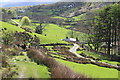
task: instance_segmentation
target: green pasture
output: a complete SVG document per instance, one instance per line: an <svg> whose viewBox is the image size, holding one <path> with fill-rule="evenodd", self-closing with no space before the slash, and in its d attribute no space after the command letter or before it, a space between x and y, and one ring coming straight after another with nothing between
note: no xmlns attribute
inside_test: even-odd
<svg viewBox="0 0 120 80"><path fill-rule="evenodd" d="M58 27L60 26L53 24L50 24L46 25L46 26L43 32L43 36L44 34L48 35L45 37L48 37L53 38L59 40L67 38L65 37L70 37L70 36L72 32L72 30L66 29L62 27ZM81 32L73 31L74 33L73 32L74 38L78 37L80 41L86 40L87 39L87 35L86 34Z"/></svg>
<svg viewBox="0 0 120 80"><path fill-rule="evenodd" d="M81 20L85 18L86 14L82 14L74 17L71 17L76 21L77 21Z"/></svg>
<svg viewBox="0 0 120 80"><path fill-rule="evenodd" d="M98 58L102 60L99 62L111 63L109 64L117 65L119 63L115 61L111 61L107 60L107 58L98 54L91 52L90 52L86 50L81 50L83 51L77 51L78 54L84 53L85 54L88 56L91 56L97 59Z"/></svg>
<svg viewBox="0 0 120 80"><path fill-rule="evenodd" d="M55 38L50 36L46 36L39 34L32 32L34 33L31 33L27 32L31 35L34 36L35 35L39 37L40 38L40 42L43 44L48 43L66 43L66 42L59 40L61 39L57 39ZM21 29L21 28L10 24L5 22L0 21L0 24L2 24L2 28L7 28L7 31L10 31L8 32L13 31L17 31L22 32L26 30Z"/></svg>
<svg viewBox="0 0 120 80"><path fill-rule="evenodd" d="M69 67L75 71L79 73L83 74L89 77L96 78L118 78L118 70L109 68L101 67L95 65L89 64L80 64L72 62L62 60L58 59L56 59L56 60L65 65Z"/></svg>
<svg viewBox="0 0 120 80"><path fill-rule="evenodd" d="M64 17L59 16L55 16L51 18L57 18L66 20L66 18Z"/></svg>

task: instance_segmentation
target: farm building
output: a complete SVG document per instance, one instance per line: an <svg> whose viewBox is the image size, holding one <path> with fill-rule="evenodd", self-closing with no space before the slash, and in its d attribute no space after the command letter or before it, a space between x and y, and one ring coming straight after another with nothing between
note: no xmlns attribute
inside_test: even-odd
<svg viewBox="0 0 120 80"><path fill-rule="evenodd" d="M75 42L78 41L74 38L70 38L66 37L66 39L61 39L64 41L71 42Z"/></svg>

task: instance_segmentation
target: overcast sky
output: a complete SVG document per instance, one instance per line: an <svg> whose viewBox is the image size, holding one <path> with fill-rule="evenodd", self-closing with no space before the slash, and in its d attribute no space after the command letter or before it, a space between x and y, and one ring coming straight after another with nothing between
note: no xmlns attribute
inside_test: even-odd
<svg viewBox="0 0 120 80"><path fill-rule="evenodd" d="M65 2L73 2L71 1L78 2L116 2L120 1L120 0L0 0L0 2L56 2L60 1Z"/></svg>
<svg viewBox="0 0 120 80"><path fill-rule="evenodd" d="M61 0L1 0L1 2L56 2Z"/></svg>
<svg viewBox="0 0 120 80"><path fill-rule="evenodd" d="M15 2L19 3L20 2L46 2L44 3L49 2L57 2L61 0L0 0L0 7L5 7L6 5L10 5L11 3ZM12 5L13 5L14 4L12 4ZM9 6L7 6L7 7L8 7Z"/></svg>

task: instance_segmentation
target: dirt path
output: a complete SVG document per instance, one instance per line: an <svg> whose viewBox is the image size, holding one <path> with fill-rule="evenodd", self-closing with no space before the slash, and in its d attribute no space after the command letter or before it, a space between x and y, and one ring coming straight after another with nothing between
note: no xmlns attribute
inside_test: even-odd
<svg viewBox="0 0 120 80"><path fill-rule="evenodd" d="M20 71L18 77L16 78L26 78L25 73L27 69L26 66L19 66ZM19 63L15 63L18 65L19 65Z"/></svg>
<svg viewBox="0 0 120 80"><path fill-rule="evenodd" d="M98 61L87 58L84 57L76 53L76 51L79 47L79 45L75 44L74 45L69 51L76 55L77 57L82 58L88 60L89 60L93 63L100 66L108 67L112 68L119 69L119 66L113 65L108 63L102 62L98 62Z"/></svg>
<svg viewBox="0 0 120 80"><path fill-rule="evenodd" d="M69 51L76 55L77 57L84 58L84 57L76 53L76 51L79 47L79 45L75 44L74 45Z"/></svg>
<svg viewBox="0 0 120 80"><path fill-rule="evenodd" d="M19 73L19 77L17 78L25 78L24 72L25 74L26 71L26 67L23 67L21 72Z"/></svg>
<svg viewBox="0 0 120 80"><path fill-rule="evenodd" d="M17 22L15 20L11 19L11 21L12 21L17 24L18 24L18 27L22 26Z"/></svg>

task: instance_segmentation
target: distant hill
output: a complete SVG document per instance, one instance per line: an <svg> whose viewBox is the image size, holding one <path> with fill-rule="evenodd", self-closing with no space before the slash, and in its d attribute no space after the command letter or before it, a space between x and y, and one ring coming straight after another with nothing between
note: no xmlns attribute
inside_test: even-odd
<svg viewBox="0 0 120 80"><path fill-rule="evenodd" d="M57 16L61 15L65 13L69 10L76 9L81 7L84 6L84 3L80 2L81 3L77 2L59 2L55 3L47 5L38 5L31 7L28 9L27 10L24 14L25 15L30 17L30 15L37 15L37 16L41 15L45 15L45 16L49 15L50 16L57 15ZM28 14L29 12L29 16Z"/></svg>
<svg viewBox="0 0 120 80"><path fill-rule="evenodd" d="M88 2L90 3L84 2L59 2L55 3L46 5L39 5L33 6L27 9L27 11L23 14L30 17L35 15L38 16L42 15L49 16L47 15L51 16L55 16L53 15L59 16L70 17L77 16L82 14L89 13L89 12L97 10L103 7L103 6L111 4L110 2L105 2L107 3L103 2ZM29 16L28 14L29 12Z"/></svg>
<svg viewBox="0 0 120 80"><path fill-rule="evenodd" d="M50 4L54 2L2 2L1 7L14 7L27 6L32 6L42 4Z"/></svg>

